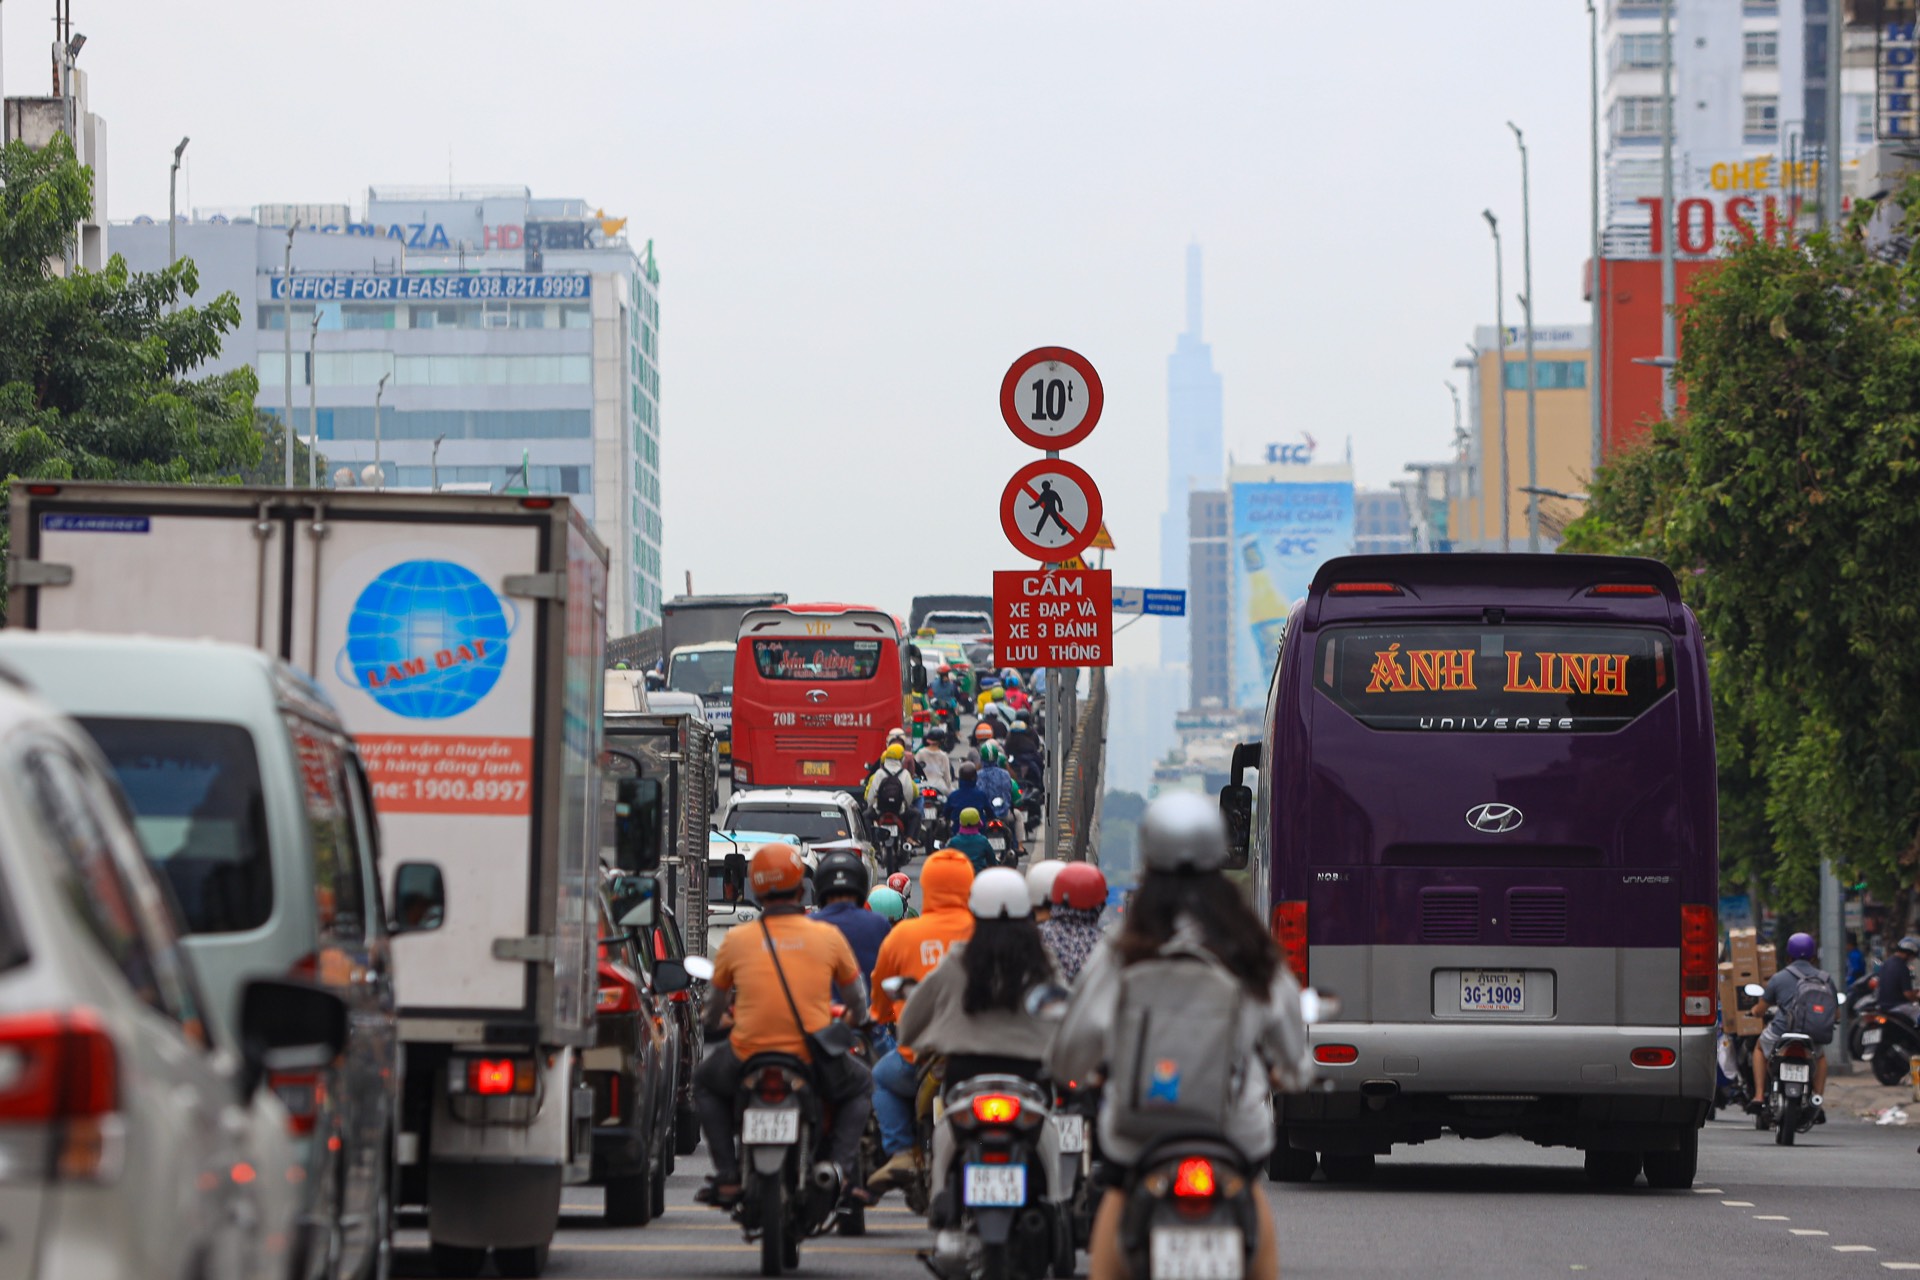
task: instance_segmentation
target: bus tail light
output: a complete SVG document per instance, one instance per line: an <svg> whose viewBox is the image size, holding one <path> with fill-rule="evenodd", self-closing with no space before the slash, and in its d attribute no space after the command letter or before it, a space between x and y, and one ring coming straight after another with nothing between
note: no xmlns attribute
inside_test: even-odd
<svg viewBox="0 0 1920 1280"><path fill-rule="evenodd" d="M1630 1060L1634 1066L1644 1068L1664 1068L1672 1066L1678 1057L1672 1048L1648 1046L1633 1049L1630 1054Z"/></svg>
<svg viewBox="0 0 1920 1280"><path fill-rule="evenodd" d="M1332 584L1330 594L1337 596L1400 596L1405 594L1404 589L1394 583L1384 582L1351 581Z"/></svg>
<svg viewBox="0 0 1920 1280"><path fill-rule="evenodd" d="M1589 596L1654 596L1660 594L1659 589L1651 584L1635 583L1602 583L1592 587L1585 593Z"/></svg>
<svg viewBox="0 0 1920 1280"><path fill-rule="evenodd" d="M1271 920L1272 934L1282 950L1286 962L1296 979L1304 988L1308 983L1308 958L1307 903L1303 900L1291 900L1278 903L1273 908Z"/></svg>
<svg viewBox="0 0 1920 1280"><path fill-rule="evenodd" d="M1358 1057L1357 1046L1344 1044L1323 1044L1315 1046L1313 1055L1316 1063L1328 1065L1349 1065L1355 1063Z"/></svg>
<svg viewBox="0 0 1920 1280"><path fill-rule="evenodd" d="M1714 986L1717 971L1717 919L1715 906L1703 904L1686 904L1681 907L1681 1025L1686 1026L1710 1026L1715 1021Z"/></svg>

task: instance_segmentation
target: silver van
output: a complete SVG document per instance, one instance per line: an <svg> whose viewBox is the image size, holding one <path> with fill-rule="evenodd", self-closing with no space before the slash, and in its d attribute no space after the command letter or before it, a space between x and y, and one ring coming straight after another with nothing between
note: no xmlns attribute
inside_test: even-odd
<svg viewBox="0 0 1920 1280"><path fill-rule="evenodd" d="M295 976L315 981L347 1001L349 1033L344 1053L325 1071L272 1073L269 1081L286 1106L309 1175L296 1274L384 1275L391 1234L393 1133L402 1078L389 947L395 933L439 927L445 911L439 871L429 863L395 868L396 915L387 915L371 789L352 742L321 689L298 669L251 648L208 641L0 631L0 663L89 732L119 777L148 856L175 897L213 1018L230 1041L241 991L249 979Z"/></svg>

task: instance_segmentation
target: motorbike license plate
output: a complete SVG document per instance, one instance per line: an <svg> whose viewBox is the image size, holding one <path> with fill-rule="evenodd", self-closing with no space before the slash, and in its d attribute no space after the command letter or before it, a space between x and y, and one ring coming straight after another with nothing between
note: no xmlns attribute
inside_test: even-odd
<svg viewBox="0 0 1920 1280"><path fill-rule="evenodd" d="M968 1163L964 1170L964 1203L969 1207L1020 1207L1026 1203L1026 1166L1013 1164L999 1165Z"/></svg>
<svg viewBox="0 0 1920 1280"><path fill-rule="evenodd" d="M830 777L832 772L831 762L823 761L801 761L802 777Z"/></svg>
<svg viewBox="0 0 1920 1280"><path fill-rule="evenodd" d="M1805 1083L1809 1081L1811 1069L1809 1065L1797 1063L1782 1063L1780 1069L1782 1082Z"/></svg>
<svg viewBox="0 0 1920 1280"><path fill-rule="evenodd" d="M743 1145L786 1145L798 1141L799 1113L795 1108L750 1108L743 1113L742 1139Z"/></svg>
<svg viewBox="0 0 1920 1280"><path fill-rule="evenodd" d="M1525 1011L1525 973L1515 971L1463 971L1460 975L1460 1012L1490 1012L1517 1013Z"/></svg>
<svg viewBox="0 0 1920 1280"><path fill-rule="evenodd" d="M1150 1240L1150 1271L1155 1280L1243 1280L1245 1253L1243 1233L1237 1228L1163 1228L1152 1229Z"/></svg>
<svg viewBox="0 0 1920 1280"><path fill-rule="evenodd" d="M1085 1118L1079 1115L1064 1115L1056 1114L1051 1118L1060 1152L1064 1154L1076 1154L1085 1151Z"/></svg>
<svg viewBox="0 0 1920 1280"><path fill-rule="evenodd" d="M1863 1031L1862 1041L1864 1047L1871 1048L1878 1045L1881 1039L1882 1033L1878 1027Z"/></svg>

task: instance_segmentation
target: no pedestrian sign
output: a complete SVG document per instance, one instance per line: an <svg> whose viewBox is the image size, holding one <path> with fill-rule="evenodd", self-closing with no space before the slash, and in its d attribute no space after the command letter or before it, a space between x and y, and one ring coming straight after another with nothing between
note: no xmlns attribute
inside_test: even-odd
<svg viewBox="0 0 1920 1280"><path fill-rule="evenodd" d="M994 639L998 666L1062 668L1111 665L1113 603L1112 572L1104 570L1014 570L994 573Z"/></svg>
<svg viewBox="0 0 1920 1280"><path fill-rule="evenodd" d="M1102 506L1098 489L1084 470L1060 459L1045 459L1029 464L1015 473L1003 492L1000 511L1003 529L1015 549L1036 560L1055 564L1078 555L1089 547L1101 528Z"/></svg>
<svg viewBox="0 0 1920 1280"><path fill-rule="evenodd" d="M1087 438L1097 424L1103 408L1103 387L1091 363L1076 352L1060 347L1041 347L1025 354L1015 360L1004 377L999 397L1003 418L1015 436L1035 449L1063 450Z"/></svg>

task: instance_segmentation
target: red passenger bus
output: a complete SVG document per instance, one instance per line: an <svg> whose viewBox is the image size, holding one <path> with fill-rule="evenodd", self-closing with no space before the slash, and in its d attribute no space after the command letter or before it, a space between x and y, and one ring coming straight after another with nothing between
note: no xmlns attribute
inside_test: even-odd
<svg viewBox="0 0 1920 1280"><path fill-rule="evenodd" d="M733 779L735 786L858 788L884 750L889 730L904 727L911 713L914 649L904 641L898 619L871 606L823 603L785 605L752 611L741 622L735 658L733 694Z"/></svg>

